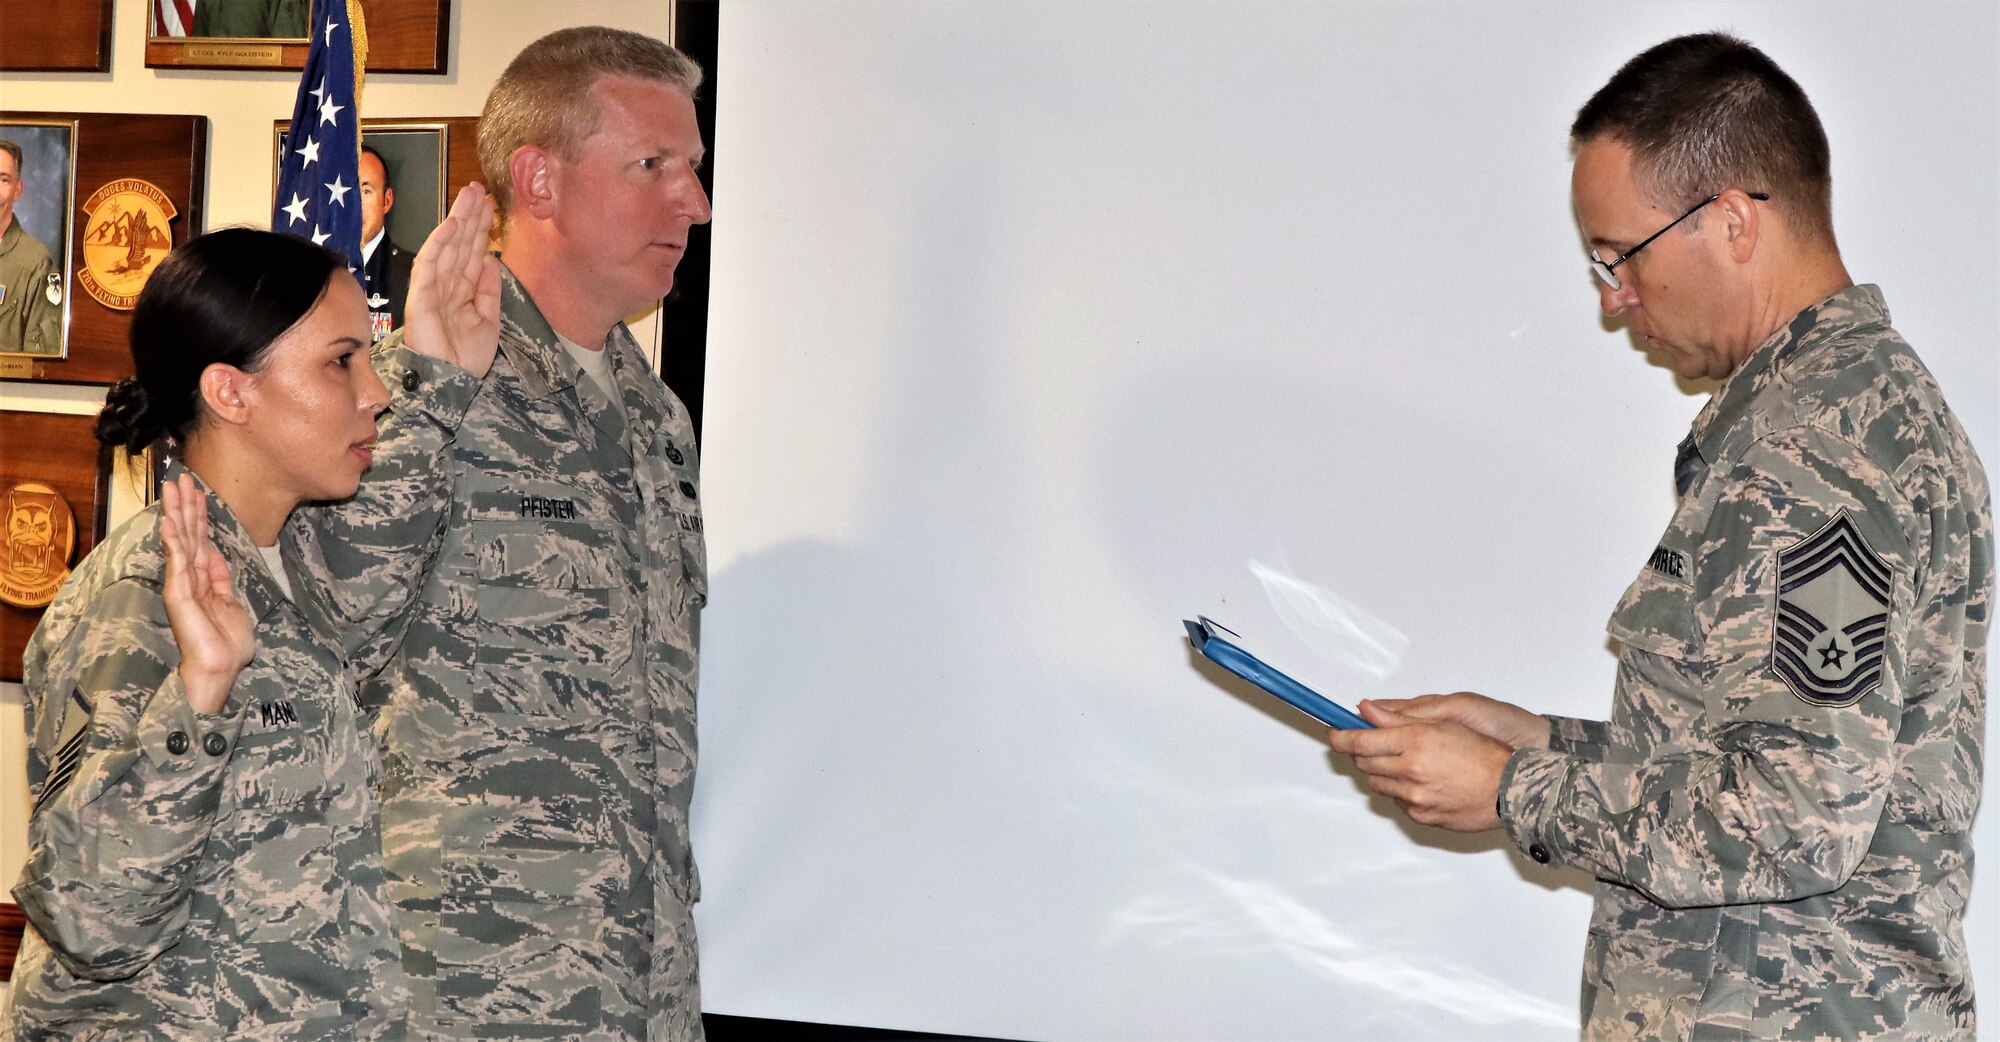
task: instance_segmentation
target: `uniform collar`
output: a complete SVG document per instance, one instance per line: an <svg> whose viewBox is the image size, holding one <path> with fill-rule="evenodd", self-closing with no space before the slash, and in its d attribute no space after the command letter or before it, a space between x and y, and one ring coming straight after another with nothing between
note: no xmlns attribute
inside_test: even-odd
<svg viewBox="0 0 2000 1042"><path fill-rule="evenodd" d="M576 387L583 373L528 292L502 261L502 351L511 358L526 395L539 399ZM659 424L651 409L635 408L632 399L641 384L645 361L628 329L621 323L614 325L604 345L615 386L602 389L621 403L625 416L625 423L610 423L607 418L591 415L592 425L620 437L628 424L637 444L647 445Z"/></svg>
<svg viewBox="0 0 2000 1042"><path fill-rule="evenodd" d="M643 452L651 445L658 430L672 407L666 395L660 392L662 385L652 372L630 331L622 323L613 330L606 346L615 387L609 390L620 398L634 444Z"/></svg>
<svg viewBox="0 0 2000 1042"><path fill-rule="evenodd" d="M579 370L562 349L559 339L526 289L502 261L501 315L502 333L499 350L510 358L527 394L538 399L572 387Z"/></svg>
<svg viewBox="0 0 2000 1042"><path fill-rule="evenodd" d="M1704 461L1720 459L1731 434L1750 411L1751 406L1769 384L1782 376L1783 371L1860 326L1889 324L1889 313L1878 286L1866 284L1850 286L1803 310L1769 337L1728 377L1694 420L1693 434Z"/></svg>

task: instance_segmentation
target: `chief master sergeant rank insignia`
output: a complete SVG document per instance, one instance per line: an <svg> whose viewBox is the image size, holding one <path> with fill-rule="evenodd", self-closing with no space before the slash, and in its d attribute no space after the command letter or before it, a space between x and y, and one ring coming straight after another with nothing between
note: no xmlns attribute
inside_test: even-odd
<svg viewBox="0 0 2000 1042"><path fill-rule="evenodd" d="M1880 685L1886 638L1892 574L1884 559L1870 547L1843 510L1819 530L1779 553L1778 606L1771 656L1771 671L1800 698L1815 705L1843 706L1852 704Z"/></svg>

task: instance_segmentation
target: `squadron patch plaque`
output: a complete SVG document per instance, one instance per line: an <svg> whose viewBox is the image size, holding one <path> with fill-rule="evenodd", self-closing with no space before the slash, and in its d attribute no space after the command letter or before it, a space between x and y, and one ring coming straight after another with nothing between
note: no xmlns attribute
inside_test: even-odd
<svg viewBox="0 0 2000 1042"><path fill-rule="evenodd" d="M86 218L82 243L84 260L77 279L87 294L105 306L118 310L131 310L156 264L173 248L169 222L178 213L166 193L149 182L135 178L123 178L104 185L91 194L84 206Z"/></svg>
<svg viewBox="0 0 2000 1042"><path fill-rule="evenodd" d="M0 601L22 608L38 608L48 605L69 573L76 542L75 519L69 505L53 487L37 482L22 482L0 494L0 514L5 516L0 528L0 554Z"/></svg>
<svg viewBox="0 0 2000 1042"><path fill-rule="evenodd" d="M0 682L22 679L22 650L75 563L83 559L102 536L107 517L105 507L117 458L98 444L93 434L95 416L0 409ZM117 313L92 307L104 316Z"/></svg>

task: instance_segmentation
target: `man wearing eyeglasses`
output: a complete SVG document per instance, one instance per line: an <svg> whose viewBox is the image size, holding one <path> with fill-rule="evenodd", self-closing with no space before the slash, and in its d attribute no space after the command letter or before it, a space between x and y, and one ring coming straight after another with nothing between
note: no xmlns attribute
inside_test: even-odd
<svg viewBox="0 0 2000 1042"><path fill-rule="evenodd" d="M1977 1028L1961 921L1971 881L1971 826L1980 795L1987 635L1994 587L1991 502L1985 473L1935 381L1893 327L1880 290L1850 281L1832 235L1828 143L1806 95L1760 51L1727 35L1674 38L1633 58L1581 109L1574 127L1573 200L1604 307L1680 376L1722 381L1676 453L1677 509L1608 623L1622 648L1610 721L1544 716L1472 693L1361 703L1375 731L1334 732L1329 740L1416 821L1467 832L1499 827L1533 861L1591 872L1598 880L1582 982L1586 1038L1972 1039Z"/></svg>

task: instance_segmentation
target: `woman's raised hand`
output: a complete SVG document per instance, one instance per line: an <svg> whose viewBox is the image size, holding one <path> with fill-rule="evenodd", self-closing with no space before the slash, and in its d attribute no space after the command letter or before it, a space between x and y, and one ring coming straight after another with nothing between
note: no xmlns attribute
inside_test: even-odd
<svg viewBox="0 0 2000 1042"><path fill-rule="evenodd" d="M205 497L188 474L162 486L160 533L166 564L163 594L168 619L181 654L179 670L188 702L198 713L213 714L221 710L240 670L249 663L256 649L254 623L231 583L230 568L210 538Z"/></svg>
<svg viewBox="0 0 2000 1042"><path fill-rule="evenodd" d="M488 233L494 214L493 204L481 184L474 182L460 190L447 217L429 234L414 263L405 312L404 343L415 351L458 366L478 377L484 377L495 355L499 335L500 273L498 260L488 253Z"/></svg>

